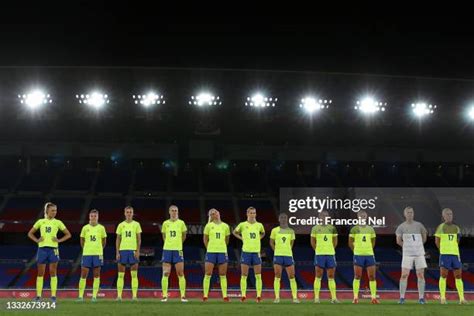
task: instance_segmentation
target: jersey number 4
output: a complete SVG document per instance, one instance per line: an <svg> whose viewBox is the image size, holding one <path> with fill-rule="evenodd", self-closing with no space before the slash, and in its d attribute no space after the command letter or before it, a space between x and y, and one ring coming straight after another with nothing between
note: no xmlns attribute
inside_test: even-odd
<svg viewBox="0 0 474 316"><path fill-rule="evenodd" d="M130 231L125 231L125 237L132 237L132 232Z"/></svg>

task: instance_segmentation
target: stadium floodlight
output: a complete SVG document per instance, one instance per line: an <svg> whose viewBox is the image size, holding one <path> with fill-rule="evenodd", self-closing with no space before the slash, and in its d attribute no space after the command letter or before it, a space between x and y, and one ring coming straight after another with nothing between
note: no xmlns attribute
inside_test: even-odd
<svg viewBox="0 0 474 316"><path fill-rule="evenodd" d="M425 102L420 102L416 103L412 103L411 105L413 114L418 118L422 118L428 115L430 115L434 113L434 111L437 107L436 105L428 104Z"/></svg>
<svg viewBox="0 0 474 316"><path fill-rule="evenodd" d="M101 109L104 105L109 103L108 95L100 93L100 92L95 91L88 94L84 94L76 95L76 97L79 101L79 103L84 104L85 104L96 109Z"/></svg>
<svg viewBox="0 0 474 316"><path fill-rule="evenodd" d="M48 94L38 89L39 90L34 90L26 94L17 95L20 100L20 103L25 105L32 110L33 110L37 109L45 104L52 103L52 100L50 94Z"/></svg>
<svg viewBox="0 0 474 316"><path fill-rule="evenodd" d="M300 102L299 107L309 114L312 114L319 111L324 109L328 109L330 104L332 103L332 100L323 99L319 99L309 96L306 97L302 99L301 100L301 104Z"/></svg>
<svg viewBox="0 0 474 316"><path fill-rule="evenodd" d="M195 105L200 107L207 106L219 105L223 104L219 96L213 95L212 93L208 92L202 92L196 95L192 95L190 100L189 103L191 105Z"/></svg>
<svg viewBox="0 0 474 316"><path fill-rule="evenodd" d="M276 98L268 97L265 95L261 93L257 93L252 96L247 97L245 104L245 106L256 107L275 107L276 103L279 100Z"/></svg>
<svg viewBox="0 0 474 316"><path fill-rule="evenodd" d="M474 105L473 105L469 107L467 112L467 116L469 120L474 121Z"/></svg>
<svg viewBox="0 0 474 316"><path fill-rule="evenodd" d="M379 112L384 112L386 109L387 103L381 102L377 100L376 100L372 97L365 97L361 100L358 100L356 103L355 110L359 111L365 115L371 115L375 114Z"/></svg>
<svg viewBox="0 0 474 316"><path fill-rule="evenodd" d="M154 105L161 104L165 104L164 96L158 93L152 92L150 92L146 94L142 94L132 95L135 104L139 104L146 108L148 108Z"/></svg>

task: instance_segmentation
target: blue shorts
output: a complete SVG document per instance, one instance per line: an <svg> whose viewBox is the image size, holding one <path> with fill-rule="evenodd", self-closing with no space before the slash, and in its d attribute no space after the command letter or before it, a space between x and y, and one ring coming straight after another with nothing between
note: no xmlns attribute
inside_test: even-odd
<svg viewBox="0 0 474 316"><path fill-rule="evenodd" d="M284 267L286 267L294 265L294 261L292 256L274 256L274 258L273 263L276 265L280 265Z"/></svg>
<svg viewBox="0 0 474 316"><path fill-rule="evenodd" d="M167 263L174 264L179 263L184 261L183 252L182 250L164 250L163 249L161 262L163 263Z"/></svg>
<svg viewBox="0 0 474 316"><path fill-rule="evenodd" d="M241 257L241 264L244 264L249 266L260 265L262 262L260 257L260 253L254 252L242 252Z"/></svg>
<svg viewBox="0 0 474 316"><path fill-rule="evenodd" d="M119 251L120 255L120 260L117 262L123 265L127 265L128 264L133 265L139 262L140 261L136 259L134 255L134 251L132 250L121 250Z"/></svg>
<svg viewBox="0 0 474 316"><path fill-rule="evenodd" d="M59 261L60 260L59 256L59 252L58 248L48 247L39 247L37 253L37 263L40 264L44 264L55 263Z"/></svg>
<svg viewBox="0 0 474 316"><path fill-rule="evenodd" d="M85 255L87 256L83 256L82 255L81 266L87 268L92 268L101 267L103 264L103 256L95 255Z"/></svg>
<svg viewBox="0 0 474 316"><path fill-rule="evenodd" d="M375 258L373 255L354 255L354 264L363 268L372 266L376 265Z"/></svg>
<svg viewBox="0 0 474 316"><path fill-rule="evenodd" d="M445 269L452 270L456 270L461 268L462 266L462 264L459 256L455 255L440 255L439 262L440 267L447 268Z"/></svg>
<svg viewBox="0 0 474 316"><path fill-rule="evenodd" d="M315 255L314 260L314 266L316 266L323 269L335 268L336 266L336 260L334 255Z"/></svg>
<svg viewBox="0 0 474 316"><path fill-rule="evenodd" d="M207 262L220 265L220 264L227 263L228 261L228 257L227 253L206 253L205 260L205 262Z"/></svg>

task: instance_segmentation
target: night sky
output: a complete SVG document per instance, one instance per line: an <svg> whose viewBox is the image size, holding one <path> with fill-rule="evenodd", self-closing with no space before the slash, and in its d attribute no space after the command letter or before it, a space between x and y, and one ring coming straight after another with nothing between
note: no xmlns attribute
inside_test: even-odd
<svg viewBox="0 0 474 316"><path fill-rule="evenodd" d="M182 19L144 19L147 24L124 24L134 22L125 13L117 14L112 13L100 14L91 9L85 16L59 20L54 24L3 24L0 30L1 49L0 54L0 66L143 66L291 70L333 72L366 73L415 76L459 78L473 78L474 61L473 54L473 29L468 20L458 19L455 24L449 20L436 17L405 17L398 20L391 20L386 18L360 19L332 18L330 22L316 24L270 23L288 20L279 18L237 17L223 19L226 23L205 24L201 23L177 23ZM43 20L37 17L34 21Z"/></svg>

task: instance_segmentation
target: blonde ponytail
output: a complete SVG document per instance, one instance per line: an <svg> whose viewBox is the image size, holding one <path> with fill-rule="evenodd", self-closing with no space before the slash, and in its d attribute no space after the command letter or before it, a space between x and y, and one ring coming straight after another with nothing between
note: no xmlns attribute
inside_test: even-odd
<svg viewBox="0 0 474 316"><path fill-rule="evenodd" d="M48 217L47 213L49 208L53 207L57 207L56 206L54 203L50 202L46 202L44 205L44 218L47 219Z"/></svg>

